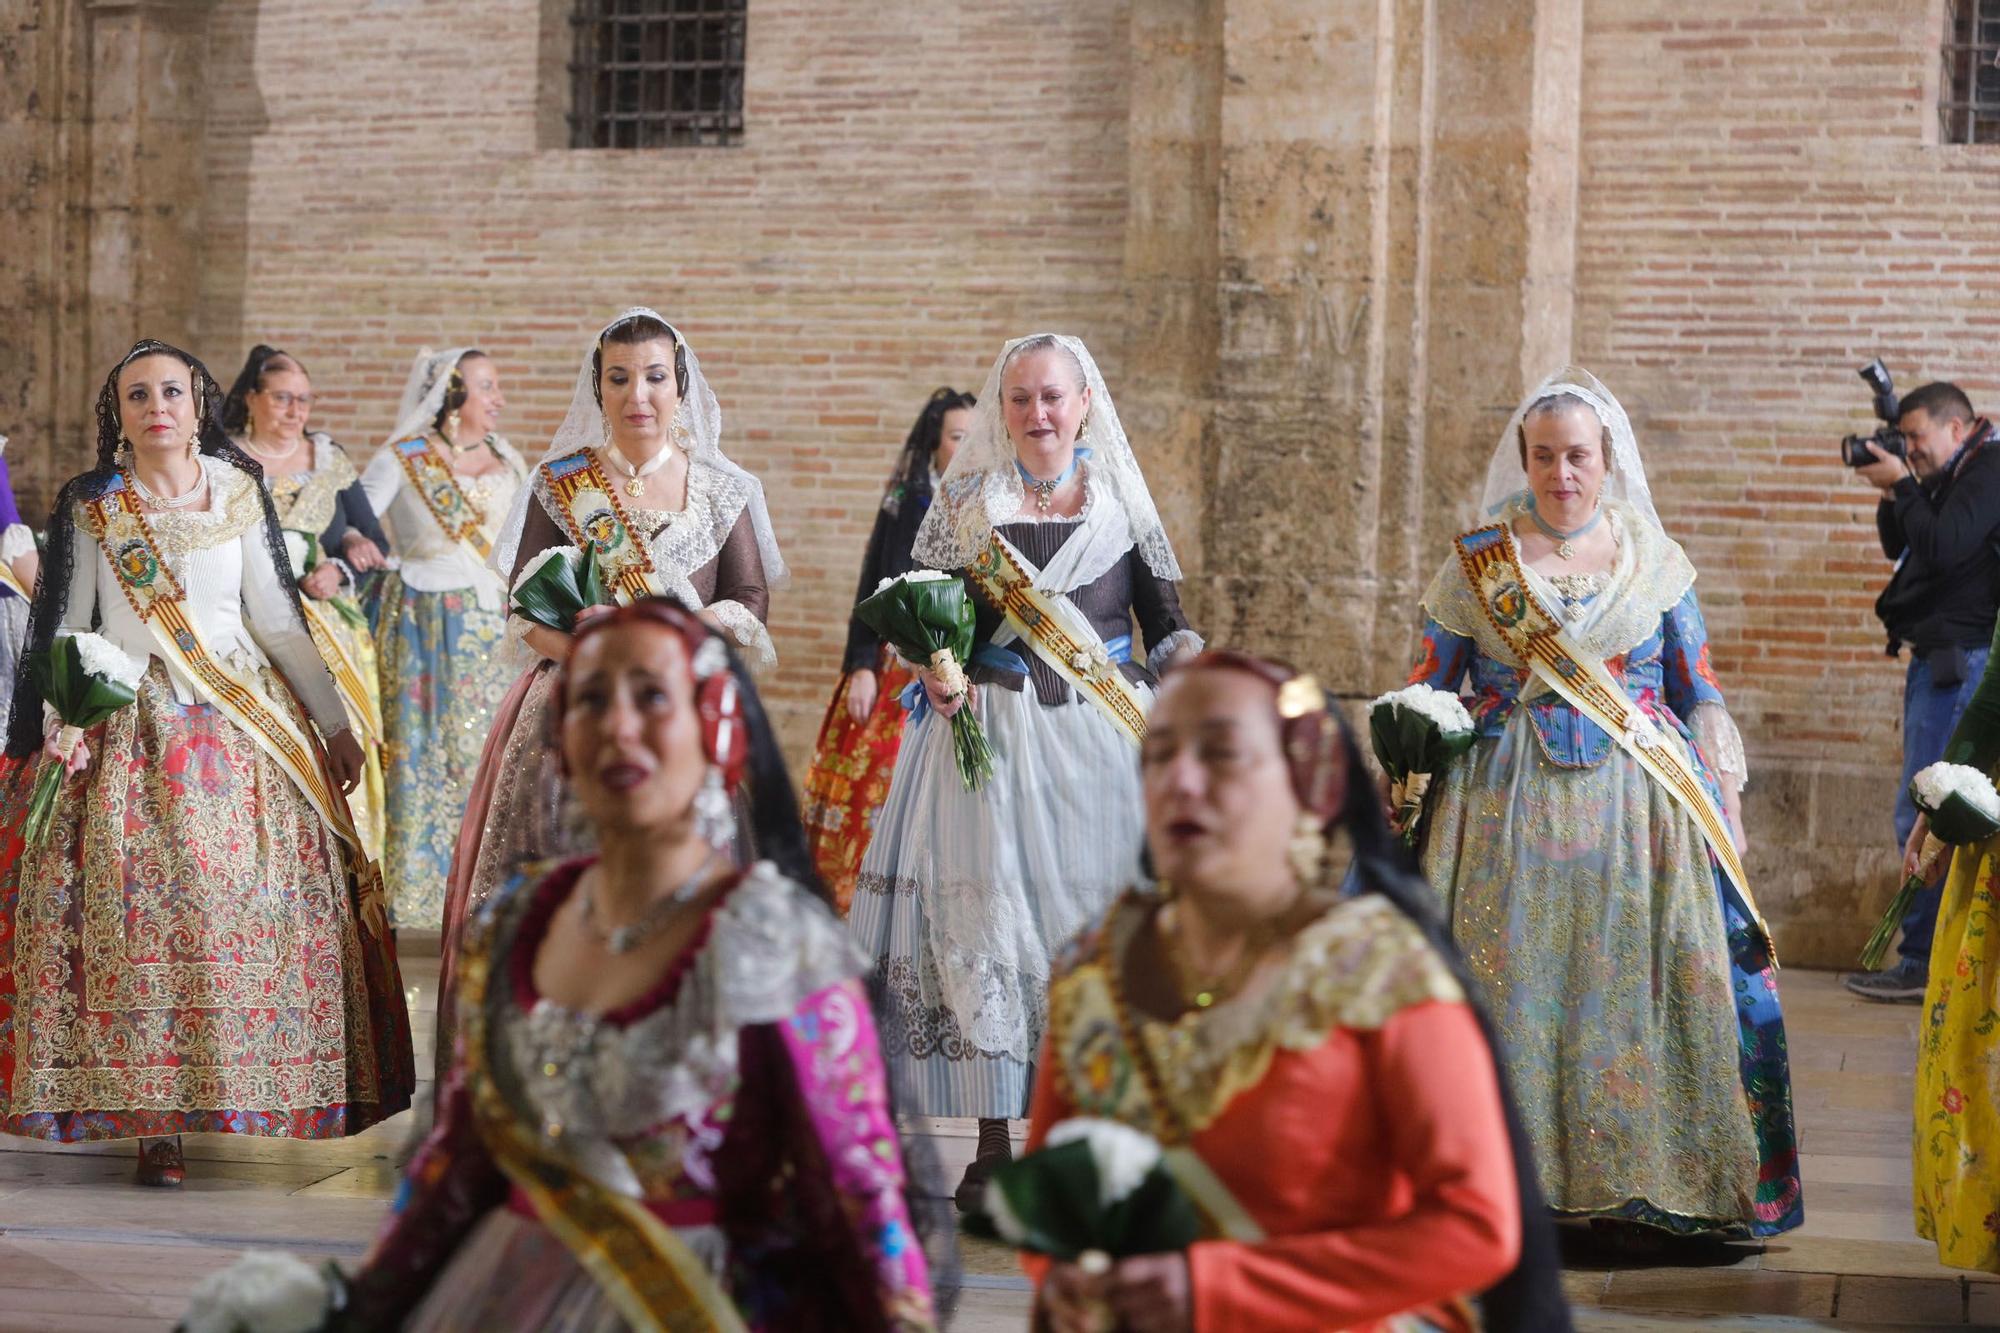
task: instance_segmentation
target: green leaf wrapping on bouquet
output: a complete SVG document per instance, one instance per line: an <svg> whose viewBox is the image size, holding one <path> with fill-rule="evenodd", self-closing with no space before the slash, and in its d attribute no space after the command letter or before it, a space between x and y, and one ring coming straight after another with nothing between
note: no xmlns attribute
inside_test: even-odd
<svg viewBox="0 0 2000 1333"><path fill-rule="evenodd" d="M937 650L948 650L962 669L969 666L976 634L976 607L962 578L954 576L918 577L903 576L890 582L855 606L853 614L907 660L927 668ZM961 708L951 719L955 763L966 790L979 790L992 773L992 752L983 728L970 708Z"/></svg>
<svg viewBox="0 0 2000 1333"><path fill-rule="evenodd" d="M569 547L559 548L516 587L511 598L512 610L533 622L564 633L572 632L578 615L586 608L610 602L602 582L593 545L580 550Z"/></svg>
<svg viewBox="0 0 2000 1333"><path fill-rule="evenodd" d="M1476 735L1475 730L1447 731L1434 719L1414 709L1400 708L1389 702L1380 701L1370 710L1369 725L1371 746L1378 761L1392 779L1401 779L1413 773L1438 773L1443 771L1452 759L1464 753L1471 747Z"/></svg>
<svg viewBox="0 0 2000 1333"><path fill-rule="evenodd" d="M63 724L85 730L97 725L136 700L136 687L108 675L93 673L85 665L77 635L60 635L46 653L28 653L23 666L34 674L44 698ZM22 836L29 845L39 845L47 835L60 786L65 775L62 763L44 755L23 823Z"/></svg>
<svg viewBox="0 0 2000 1333"><path fill-rule="evenodd" d="M1086 1251L1099 1250L1114 1258L1184 1250L1201 1236L1198 1214L1184 1190L1164 1166L1154 1165L1128 1196L1106 1207L1094 1158L1088 1142L1076 1141L1042 1149L995 1170L988 1187L1001 1193L1009 1216L998 1220L982 1206L964 1215L963 1226L969 1234L1071 1262Z"/></svg>
<svg viewBox="0 0 2000 1333"><path fill-rule="evenodd" d="M1928 812L1929 829L1940 841L1952 846L1981 842L2000 834L2000 821L1958 793L1952 793L1941 804L1937 810Z"/></svg>

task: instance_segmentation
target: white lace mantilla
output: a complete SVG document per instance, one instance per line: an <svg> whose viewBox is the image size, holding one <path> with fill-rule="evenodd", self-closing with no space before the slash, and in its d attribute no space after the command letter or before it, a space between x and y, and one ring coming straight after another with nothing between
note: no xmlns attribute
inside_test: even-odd
<svg viewBox="0 0 2000 1333"><path fill-rule="evenodd" d="M501 1046L546 1137L607 1186L635 1196L641 1188L616 1141L634 1139L673 1121L693 1130L734 1088L738 1073L738 1032L742 1027L786 1020L810 995L865 973L868 964L826 905L768 862L758 862L718 909L707 940L671 1002L623 1027L541 998L526 1014L511 1004L500 1008Z"/></svg>

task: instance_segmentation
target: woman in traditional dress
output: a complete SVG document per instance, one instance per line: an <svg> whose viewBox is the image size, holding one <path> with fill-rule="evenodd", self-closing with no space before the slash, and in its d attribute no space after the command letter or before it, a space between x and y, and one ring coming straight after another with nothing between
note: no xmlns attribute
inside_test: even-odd
<svg viewBox="0 0 2000 1333"><path fill-rule="evenodd" d="M825 712L805 786L805 821L817 869L842 913L847 911L873 824L886 796L906 718L900 695L915 677L862 620L851 616L842 680ZM857 603L872 594L882 581L910 572L917 528L930 506L934 489L970 428L974 396L944 386L934 391L909 433L902 454L884 492L864 558L856 595Z"/></svg>
<svg viewBox="0 0 2000 1333"><path fill-rule="evenodd" d="M58 635L95 631L92 651L118 659L108 670L138 680L136 701L88 731L72 752L47 839L29 847L13 835L0 850L0 1130L65 1141L163 1136L141 1146L141 1182L179 1184L182 1131L321 1139L355 1133L408 1105L413 1082L409 1024L378 878L361 853L343 795L359 778L364 757L301 615L278 523L254 463L223 435L215 418L221 395L199 361L163 343L144 341L113 367L97 403L97 465L62 488L50 521L47 566L35 601L29 648L47 654ZM54 758L60 721L26 672L18 685L0 796L0 828L20 829L30 788Z"/></svg>
<svg viewBox="0 0 2000 1333"><path fill-rule="evenodd" d="M654 311L632 308L601 330L583 357L570 410L503 527L491 563L514 583L540 555L554 547L595 547L602 580L617 602L641 595L671 595L725 632L762 669L776 661L765 621L769 585L786 575L758 481L720 452L720 408L684 338ZM589 849L588 837L567 807L565 782L543 743L557 665L568 651L568 635L515 614L508 626L530 660L497 710L465 811L447 897L437 1048L440 1086L453 1049L453 959L462 924L522 861ZM722 840L734 835L728 801L712 790L703 799L711 831Z"/></svg>
<svg viewBox="0 0 2000 1333"><path fill-rule="evenodd" d="M7 437L0 434L0 730L7 726L20 654L25 644L30 602L39 570L39 553L32 530L22 522L4 455Z"/></svg>
<svg viewBox="0 0 2000 1333"><path fill-rule="evenodd" d="M278 513L307 624L333 678L366 757L363 776L350 805L368 855L378 859L382 853L382 729L378 669L373 638L359 600L359 576L384 568L388 543L347 452L326 433L307 430L313 400L311 384L303 365L285 352L261 344L253 348L222 406L222 427L260 466Z"/></svg>
<svg viewBox="0 0 2000 1333"><path fill-rule="evenodd" d="M1143 815L1134 760L1157 671L1201 644L1183 617L1178 595L1179 566L1097 367L1080 340L1046 333L1007 343L978 395L972 427L920 526L913 553L918 564L962 573L980 603L970 697L948 698L927 668L921 671L930 708L911 720L857 885L849 926L879 966L891 1003L889 1050L920 1114L979 1118L980 1146L957 1192L962 1206L976 1197L993 1168L1011 1157L1007 1120L1025 1115L1051 957L1132 880ZM995 771L980 791L967 791L956 768L949 716L973 706L990 740ZM1145 642L1144 666L1133 660L1133 618Z"/></svg>
<svg viewBox="0 0 2000 1333"><path fill-rule="evenodd" d="M459 826L483 745L514 671L504 651L506 581L487 565L497 534L526 477L526 464L495 428L504 402L493 361L476 348L419 353L405 389L397 428L362 473L366 501L392 528L401 563L381 580L373 605L373 630L379 661L385 747L385 875L399 927L440 929Z"/></svg>
<svg viewBox="0 0 2000 1333"><path fill-rule="evenodd" d="M1786 1048L1770 940L1744 884L1737 797L1747 766L1711 666L1689 558L1660 528L1627 415L1597 379L1572 367L1548 378L1516 410L1493 456L1481 512L1489 524L1461 535L1424 596L1423 652L1410 680L1453 691L1470 676L1478 740L1433 786L1422 861L1449 914L1455 936L1492 1006L1551 1205L1564 1217L1626 1220L1673 1234L1770 1235L1799 1225L1802 1210Z"/></svg>
<svg viewBox="0 0 2000 1333"><path fill-rule="evenodd" d="M1914 1209L1917 1234L1935 1241L1940 1262L1954 1268L2000 1273L2000 1163L1994 1153L2000 1142L2000 838L1962 847L1953 856L1938 915L1919 1040L1913 1144ZM2000 761L2000 634L1995 632L1995 650L1942 758L1992 776ZM1929 824L1921 814L1906 847L1905 874L1916 873Z"/></svg>
<svg viewBox="0 0 2000 1333"><path fill-rule="evenodd" d="M1204 1222L1205 1237L1185 1251L1127 1258L1102 1275L1031 1259L1041 1309L1059 1333L1099 1329L1092 1306L1109 1306L1120 1330L1515 1330L1556 1333L1568 1327L1550 1228L1484 1023L1421 881L1404 870L1368 787L1356 747L1318 683L1280 666L1234 653L1204 653L1164 684L1142 748L1147 844L1162 891L1130 891L1067 952L1049 991L1049 1028L1038 1062L1029 1147L1065 1118L1113 1119L1157 1139ZM1358 893L1342 893L1335 867L1351 865ZM1484 1292L1480 1322L1468 1308Z"/></svg>
<svg viewBox="0 0 2000 1333"><path fill-rule="evenodd" d="M859 955L814 881L787 775L748 673L714 629L669 600L649 597L581 623L549 699L548 730L601 852L518 877L486 903L463 940L459 986L467 1029L433 1131L408 1168L403 1193L334 1327L504 1330L649 1328L911 1330L935 1327L926 1257L915 1229ZM746 781L763 861L743 868L713 842L701 794Z"/></svg>

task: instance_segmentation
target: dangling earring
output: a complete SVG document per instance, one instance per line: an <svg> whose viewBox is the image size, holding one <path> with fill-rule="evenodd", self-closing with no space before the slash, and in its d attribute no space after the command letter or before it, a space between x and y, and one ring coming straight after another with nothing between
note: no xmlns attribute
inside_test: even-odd
<svg viewBox="0 0 2000 1333"><path fill-rule="evenodd" d="M691 453L692 435L689 423L690 415L687 402L684 398L678 405L670 421L670 440L685 453Z"/></svg>
<svg viewBox="0 0 2000 1333"><path fill-rule="evenodd" d="M1090 421L1088 409L1079 424L1072 447L1077 448L1084 447Z"/></svg>
<svg viewBox="0 0 2000 1333"><path fill-rule="evenodd" d="M1327 855L1327 841L1320 821L1310 811L1300 811L1287 850L1289 859L1301 889L1310 890L1320 883L1325 874Z"/></svg>
<svg viewBox="0 0 2000 1333"><path fill-rule="evenodd" d="M696 833L713 846L720 848L732 845L736 834L736 822L733 804L724 783L721 768L711 765L692 803Z"/></svg>
<svg viewBox="0 0 2000 1333"><path fill-rule="evenodd" d="M458 410L454 409L447 415L446 422L447 442L456 446L458 439L461 418Z"/></svg>
<svg viewBox="0 0 2000 1333"><path fill-rule="evenodd" d="M113 464L122 471L130 468L132 457L132 447L128 439L121 435L114 451Z"/></svg>

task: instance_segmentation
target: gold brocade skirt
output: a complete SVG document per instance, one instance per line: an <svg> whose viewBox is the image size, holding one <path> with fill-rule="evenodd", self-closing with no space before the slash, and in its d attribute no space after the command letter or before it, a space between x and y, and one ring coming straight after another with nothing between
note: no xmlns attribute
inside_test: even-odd
<svg viewBox="0 0 2000 1333"><path fill-rule="evenodd" d="M163 666L155 658L133 704L87 734L91 764L61 786L49 836L39 847L24 847L18 832L44 757L0 762L0 936L0 1014L9 1018L0 1050L0 1131L61 1140L108 1139L192 1131L319 1139L354 1133L408 1105L414 1079L408 1020L392 945L362 923L352 858L302 792L248 734L210 705L177 703ZM306 725L282 679L265 669L260 680L268 699Z"/></svg>

